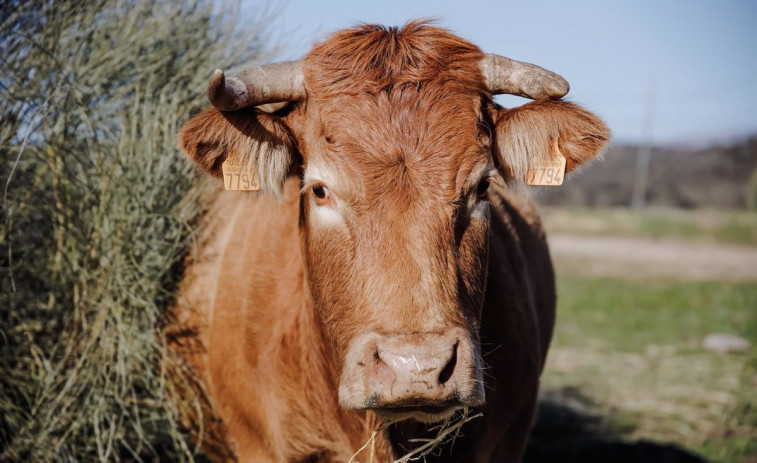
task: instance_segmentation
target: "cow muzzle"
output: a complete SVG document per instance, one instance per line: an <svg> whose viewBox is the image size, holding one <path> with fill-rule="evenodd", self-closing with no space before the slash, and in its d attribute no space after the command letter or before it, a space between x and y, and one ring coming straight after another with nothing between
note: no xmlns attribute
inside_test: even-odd
<svg viewBox="0 0 757 463"><path fill-rule="evenodd" d="M434 422L442 420L464 406L476 406L484 404L484 393L480 358L476 352L476 347L465 330L457 328L444 333L419 333L386 335L370 334L362 336L351 343L346 356L339 387L339 401L343 408L350 409L372 409L378 414L387 418L412 418L424 422Z"/></svg>

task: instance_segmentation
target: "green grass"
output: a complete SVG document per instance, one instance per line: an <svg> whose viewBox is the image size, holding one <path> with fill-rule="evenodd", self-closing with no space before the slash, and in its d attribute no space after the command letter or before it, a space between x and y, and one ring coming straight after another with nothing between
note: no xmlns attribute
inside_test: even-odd
<svg viewBox="0 0 757 463"><path fill-rule="evenodd" d="M757 457L757 403L754 391L757 386L757 357L754 346L757 341L757 285L744 283L702 282L645 282L602 278L597 279L558 272L558 320L553 343L543 381L545 391L576 388L598 405L596 411L615 423L624 423L623 437L676 443L714 462L751 462ZM733 333L749 339L753 346L749 354L720 354L702 350L702 338L713 332Z"/></svg>
<svg viewBox="0 0 757 463"><path fill-rule="evenodd" d="M705 240L744 245L757 245L757 212L751 211L687 210L669 209L649 209L642 211L633 211L626 209L567 209L543 208L543 219L547 230L551 233L571 233L587 235L606 235L661 239Z"/></svg>
<svg viewBox="0 0 757 463"><path fill-rule="evenodd" d="M688 349L697 348L706 335L715 332L733 333L757 342L757 285L750 283L700 282L660 282L583 278L579 276L558 275L559 311L555 342L559 345L584 346L598 340L611 350L643 352L649 345L672 345Z"/></svg>
<svg viewBox="0 0 757 463"><path fill-rule="evenodd" d="M590 276L581 265L557 258L558 316L554 339L543 378L543 390L559 394L570 391L586 398L592 411L611 423L619 436L631 440L644 439L680 445L712 462L744 463L757 461L757 357L757 284L709 281L662 280L644 276L647 269L629 266L626 273L614 274L615 278ZM548 234L561 233L588 236L614 236L696 243L713 242L745 246L757 246L757 213L748 211L683 210L653 209L637 212L624 209L546 209L543 218ZM744 337L752 343L751 351L741 354L719 354L702 349L702 340L710 333L730 333ZM592 257L601 264L602 255Z"/></svg>

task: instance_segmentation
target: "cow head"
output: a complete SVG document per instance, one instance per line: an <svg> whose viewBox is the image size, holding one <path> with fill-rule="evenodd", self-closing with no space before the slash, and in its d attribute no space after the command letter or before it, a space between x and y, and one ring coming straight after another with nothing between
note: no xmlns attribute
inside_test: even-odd
<svg viewBox="0 0 757 463"><path fill-rule="evenodd" d="M339 404L348 409L373 409L387 416L410 416L423 421L437 421L461 406L483 404L484 392L478 334L486 283L490 211L486 192L492 182L522 182L530 165L548 158L554 145L566 159L568 172L599 153L609 134L600 120L573 104L556 100L569 90L561 77L539 67L480 52L477 47L440 29L416 21L399 30L369 25L341 32L315 47L302 62L279 63L250 69L228 79L217 70L207 92L215 108L194 117L181 131L180 142L185 152L209 173L220 176L220 165L232 151L257 169L264 192L278 194L286 177L301 176L301 237L308 282L322 327L339 363ZM518 94L539 100L509 111L491 101L494 93ZM292 104L272 114L253 106L285 100Z"/></svg>

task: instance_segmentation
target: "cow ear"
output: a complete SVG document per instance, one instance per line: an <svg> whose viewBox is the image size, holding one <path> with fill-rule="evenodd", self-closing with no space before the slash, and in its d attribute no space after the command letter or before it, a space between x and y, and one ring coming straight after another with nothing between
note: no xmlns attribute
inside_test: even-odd
<svg viewBox="0 0 757 463"><path fill-rule="evenodd" d="M559 100L545 100L532 102L513 109L497 108L495 115L495 139L493 145L494 154L500 165L501 172L506 180L526 181L530 168L550 160L557 155L562 155L566 160L566 173L574 170L582 164L594 158L603 151L611 134L602 120L577 105Z"/></svg>
<svg viewBox="0 0 757 463"><path fill-rule="evenodd" d="M232 152L234 161L257 173L259 178L261 191L279 194L290 169L295 151L290 133L281 117L254 109L224 112L211 108L190 119L178 133L179 147L204 171L218 178L222 178L222 164Z"/></svg>

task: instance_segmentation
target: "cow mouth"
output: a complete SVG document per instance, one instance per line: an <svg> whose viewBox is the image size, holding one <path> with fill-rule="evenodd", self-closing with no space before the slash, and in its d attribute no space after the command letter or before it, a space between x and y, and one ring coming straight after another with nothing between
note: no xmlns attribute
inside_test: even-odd
<svg viewBox="0 0 757 463"><path fill-rule="evenodd" d="M420 422L427 423L433 423L445 420L462 408L462 404L456 403L452 404L430 405L419 405L380 407L371 408L372 411L382 418L393 421L398 420L413 419Z"/></svg>

